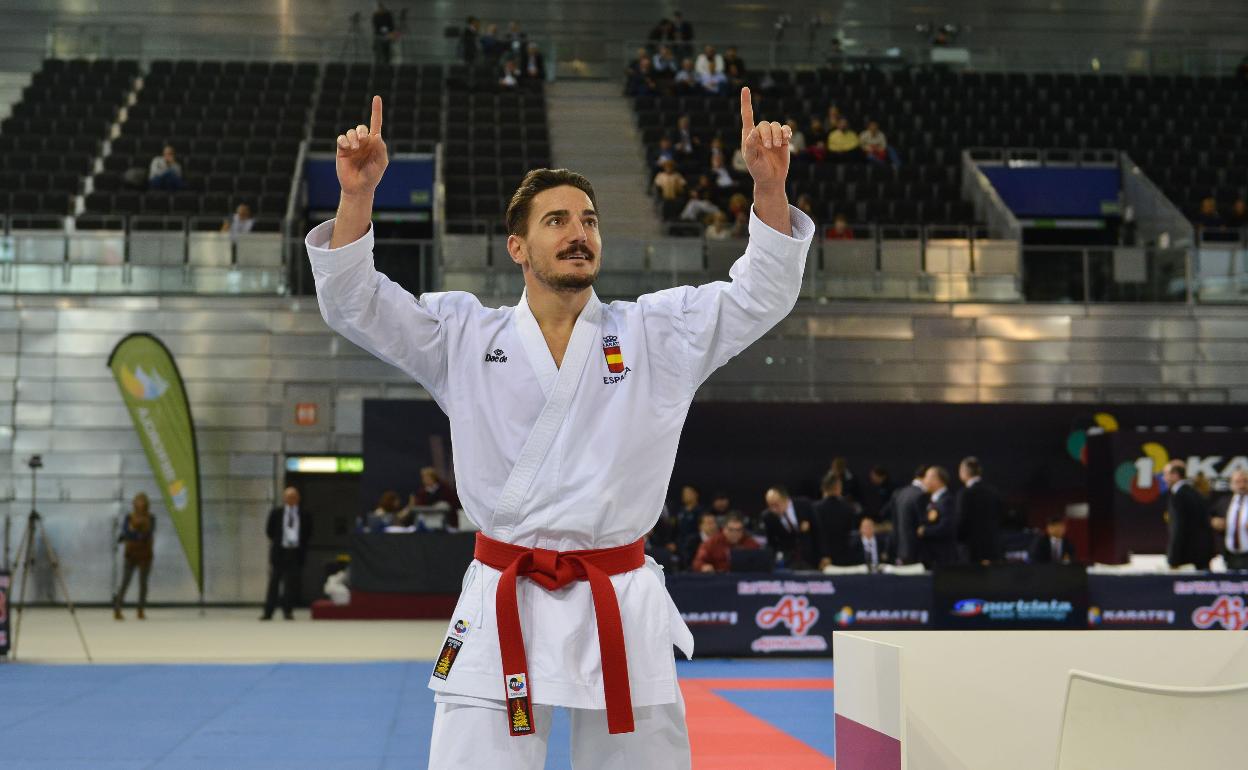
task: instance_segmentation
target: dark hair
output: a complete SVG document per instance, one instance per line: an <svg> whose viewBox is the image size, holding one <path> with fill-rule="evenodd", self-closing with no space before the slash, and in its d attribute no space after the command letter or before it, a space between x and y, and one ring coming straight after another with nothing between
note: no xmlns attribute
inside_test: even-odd
<svg viewBox="0 0 1248 770"><path fill-rule="evenodd" d="M830 471L825 474L821 482L821 490L827 491L841 486L843 480L839 473L835 471Z"/></svg>
<svg viewBox="0 0 1248 770"><path fill-rule="evenodd" d="M699 524L703 521L708 517L712 518L717 520L717 516L715 512L709 509L704 511L699 515L698 520Z"/></svg>
<svg viewBox="0 0 1248 770"><path fill-rule="evenodd" d="M962 460L961 464L973 477L982 475L982 467L980 462L977 457L969 456Z"/></svg>
<svg viewBox="0 0 1248 770"><path fill-rule="evenodd" d="M881 478L885 479L889 478L889 473L887 468L881 464L876 464L870 470L870 472Z"/></svg>
<svg viewBox="0 0 1248 770"><path fill-rule="evenodd" d="M744 525L744 519L739 513L731 512L725 516L724 524L725 528L729 523L738 523Z"/></svg>
<svg viewBox="0 0 1248 770"><path fill-rule="evenodd" d="M1053 513L1048 516L1046 522L1047 525L1052 525L1060 523L1065 523L1066 517L1064 513Z"/></svg>
<svg viewBox="0 0 1248 770"><path fill-rule="evenodd" d="M920 465L916 467L913 478L921 478L925 476L928 468L928 466L924 464L920 464Z"/></svg>
<svg viewBox="0 0 1248 770"><path fill-rule="evenodd" d="M592 185L587 178L580 174L566 169L552 169L540 168L528 172L512 196L506 211L507 234L523 236L527 234L532 199L538 194L546 190L565 185L576 187L587 195L595 211L598 207Z"/></svg>

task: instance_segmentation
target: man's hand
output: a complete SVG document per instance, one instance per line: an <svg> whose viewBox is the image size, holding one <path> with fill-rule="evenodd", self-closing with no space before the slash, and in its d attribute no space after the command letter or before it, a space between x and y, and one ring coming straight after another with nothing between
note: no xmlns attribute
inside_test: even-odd
<svg viewBox="0 0 1248 770"><path fill-rule="evenodd" d="M337 137L336 170L341 189L340 204L329 248L337 248L357 240L368 232L371 221L373 194L388 164L387 150L381 134L382 124L382 101L380 96L373 96L370 126L359 125Z"/></svg>
<svg viewBox="0 0 1248 770"><path fill-rule="evenodd" d="M792 229L785 187L790 160L789 142L792 134L791 129L776 122L761 122L755 125L750 91L748 87L742 87L740 94L740 104L742 125L741 151L748 170L755 183L754 202L755 214L768 226L786 235L791 235Z"/></svg>
<svg viewBox="0 0 1248 770"><path fill-rule="evenodd" d="M1225 532L1227 528L1227 522L1226 518L1218 517L1213 517L1211 520L1211 527L1214 531L1221 532Z"/></svg>

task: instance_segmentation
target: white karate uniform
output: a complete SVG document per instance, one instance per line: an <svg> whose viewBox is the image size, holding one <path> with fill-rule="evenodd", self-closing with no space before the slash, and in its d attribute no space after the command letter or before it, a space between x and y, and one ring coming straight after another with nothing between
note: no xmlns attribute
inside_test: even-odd
<svg viewBox="0 0 1248 770"><path fill-rule="evenodd" d="M449 417L458 492L466 515L489 537L517 545L562 551L627 546L644 536L655 524L670 482L679 436L695 391L713 371L754 342L789 313L797 300L814 224L791 206L792 238L767 226L751 212L749 246L730 271L731 281L663 290L629 302L602 303L593 294L575 324L561 367L557 367L524 295L516 307L488 308L467 292L426 293L418 299L373 269L373 231L349 245L328 250L334 221L316 226L306 238L322 316L337 332L418 380ZM469 566L447 636L462 643L446 678L430 677L439 705L431 767L451 766L457 739L476 754L478 767L529 767L519 746L536 736L508 737L505 717L489 708L501 708L505 692L495 616L495 594L500 572L475 561ZM597 627L588 583L580 581L551 593L528 580L519 580L518 596L533 704L605 710ZM661 568L649 558L644 568L611 577L623 622L632 704L637 712L651 706L680 706L665 712L684 721L671 645L692 656L693 639L665 589ZM447 723L450 714L485 711L499 724L498 744L475 730L453 730ZM605 350L617 345L623 360L612 372ZM535 717L540 736L542 710Z"/></svg>

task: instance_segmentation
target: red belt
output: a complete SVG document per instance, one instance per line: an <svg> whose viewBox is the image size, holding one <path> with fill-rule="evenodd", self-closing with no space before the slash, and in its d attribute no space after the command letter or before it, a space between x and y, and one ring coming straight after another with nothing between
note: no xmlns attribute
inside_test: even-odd
<svg viewBox="0 0 1248 770"><path fill-rule="evenodd" d="M634 726L623 629L617 597L609 576L628 572L644 566L645 559L643 539L626 546L604 549L565 551L521 547L492 539L477 532L474 557L483 564L502 571L496 593L496 612L511 735L532 734L531 692L516 589L516 579L523 575L551 592L581 579L589 581L597 623L609 734L633 732Z"/></svg>

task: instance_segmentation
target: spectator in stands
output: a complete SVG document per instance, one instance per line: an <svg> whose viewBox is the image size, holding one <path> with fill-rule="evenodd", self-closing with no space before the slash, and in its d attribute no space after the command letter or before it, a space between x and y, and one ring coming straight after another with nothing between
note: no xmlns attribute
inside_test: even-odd
<svg viewBox="0 0 1248 770"><path fill-rule="evenodd" d="M738 514L729 514L720 533L699 546L692 564L693 571L705 573L716 572L728 572L730 568L731 554L732 549L743 549L754 550L760 547L758 541L746 532L743 519Z"/></svg>
<svg viewBox="0 0 1248 770"><path fill-rule="evenodd" d="M721 518L726 516L731 510L731 500L729 495L722 490L718 490L712 494L710 509L716 516Z"/></svg>
<svg viewBox="0 0 1248 770"><path fill-rule="evenodd" d="M716 515L711 511L702 511L698 518L698 531L692 535L688 536L682 544L680 550L680 559L683 568L690 569L702 544L707 542L720 533L720 527Z"/></svg>
<svg viewBox="0 0 1248 770"><path fill-rule="evenodd" d="M662 76L674 76L677 72L680 66L670 46L662 45L652 59L652 67L654 74Z"/></svg>
<svg viewBox="0 0 1248 770"><path fill-rule="evenodd" d="M766 509L762 516L768 545L776 551L778 559L793 569L814 568L818 563L818 544L815 537L813 504L809 499L792 497L784 486L772 486L765 494Z"/></svg>
<svg viewBox="0 0 1248 770"><path fill-rule="evenodd" d="M959 467L959 476L964 486L958 496L956 507L958 538L966 549L967 556L972 564L988 565L1001 560L1000 535L1001 501L995 490L983 481L981 464L977 458L972 456L962 460Z"/></svg>
<svg viewBox="0 0 1248 770"><path fill-rule="evenodd" d="M681 508L677 510L675 517L676 541L681 543L686 538L697 533L699 519L705 508L700 502L700 491L692 485L684 485L681 490Z"/></svg>
<svg viewBox="0 0 1248 770"><path fill-rule="evenodd" d="M1064 564L1078 563L1077 553L1073 544L1066 536L1067 526L1065 516L1059 513L1050 516L1046 522L1045 535L1037 537L1030 548L1028 554L1030 563L1039 564L1043 563Z"/></svg>
<svg viewBox="0 0 1248 770"><path fill-rule="evenodd" d="M853 132L845 118L841 118L836 125L836 128L829 133L826 141L829 159L844 161L854 157L859 149L859 138L857 133Z"/></svg>
<svg viewBox="0 0 1248 770"><path fill-rule="evenodd" d="M668 161L676 162L675 148L672 139L668 136L664 135L660 140L654 156L652 160L652 165L657 169L661 169L664 163Z"/></svg>
<svg viewBox="0 0 1248 770"><path fill-rule="evenodd" d="M682 55L687 55L691 52L692 48L690 44L694 38L694 31L691 23L685 19L681 11L675 11L673 15L673 20L671 23L671 29L674 36L672 39L679 41L683 45L679 46L685 51Z"/></svg>
<svg viewBox="0 0 1248 770"><path fill-rule="evenodd" d="M288 620L293 620L293 609L299 598L302 571L308 546L312 533L312 518L307 509L302 506L299 490L292 486L283 491L283 504L271 509L266 524L266 533L270 543L270 572L262 620L271 620L279 599L279 585L281 588L281 601L284 617Z"/></svg>
<svg viewBox="0 0 1248 770"><path fill-rule="evenodd" d="M833 226L825 232L825 240L853 240L855 236L853 230L849 225L846 217L842 214L836 214L834 218Z"/></svg>
<svg viewBox="0 0 1248 770"><path fill-rule="evenodd" d="M480 22L475 16L468 16L464 27L460 32L459 49L460 55L466 65L473 66L476 62L480 46L479 36ZM374 27L376 31L377 18L374 14ZM377 43L375 43L375 57L380 56L377 52Z"/></svg>
<svg viewBox="0 0 1248 770"><path fill-rule="evenodd" d="M511 58L507 58L503 63L501 76L498 83L501 88L508 89L515 89L519 85L521 74L516 61Z"/></svg>
<svg viewBox="0 0 1248 770"><path fill-rule="evenodd" d="M728 93L739 92L741 88L747 85L744 75L739 69L735 63L730 63L725 66L725 72L726 88Z"/></svg>
<svg viewBox="0 0 1248 770"><path fill-rule="evenodd" d="M724 58L718 53L713 45L707 44L704 48L703 52L697 57L695 64L695 69L699 76L705 76L712 73L724 71Z"/></svg>
<svg viewBox="0 0 1248 770"><path fill-rule="evenodd" d="M1233 202L1231 212L1226 224L1230 227L1237 228L1248 227L1248 206L1243 197L1239 197Z"/></svg>
<svg viewBox="0 0 1248 770"><path fill-rule="evenodd" d="M882 164L889 162L889 149L886 135L881 131L877 122L873 120L868 122L867 128L859 134L859 144L867 160Z"/></svg>
<svg viewBox="0 0 1248 770"><path fill-rule="evenodd" d="M358 528L363 531L372 532L380 532L391 526L404 526L411 518L410 507L403 507L398 491L386 490L381 496L374 510L364 515L358 523Z"/></svg>
<svg viewBox="0 0 1248 770"><path fill-rule="evenodd" d="M713 182L709 174L701 174L698 178L695 188L703 199L719 206L722 199L720 191Z"/></svg>
<svg viewBox="0 0 1248 770"><path fill-rule="evenodd" d="M234 214L230 218L223 221L221 229L221 233L228 233L231 243L236 243L241 236L251 232L255 223L250 206L245 203L239 203Z"/></svg>
<svg viewBox="0 0 1248 770"><path fill-rule="evenodd" d="M544 59L537 43L529 42L527 47L523 62L522 76L528 81L535 83L539 83L544 81L546 77L546 71L544 63Z"/></svg>
<svg viewBox="0 0 1248 770"><path fill-rule="evenodd" d="M723 58L725 70L734 65L736 66L739 76L744 78L747 72L746 64L738 54L737 46L728 46L725 51Z"/></svg>
<svg viewBox="0 0 1248 770"><path fill-rule="evenodd" d="M788 118L785 123L790 129L792 133L789 144L791 155L798 156L804 154L807 147L805 134L799 128L798 123L792 118Z"/></svg>
<svg viewBox="0 0 1248 770"><path fill-rule="evenodd" d="M641 72L641 61L651 61L651 73L653 73L653 64L648 49L644 47L639 47L636 51L636 55L634 59L629 62L625 69L626 80L630 80L635 76Z"/></svg>
<svg viewBox="0 0 1248 770"><path fill-rule="evenodd" d="M725 154L724 141L722 137L717 134L711 140L708 151L709 159L712 160L717 157L727 162L728 158Z"/></svg>
<svg viewBox="0 0 1248 770"><path fill-rule="evenodd" d="M716 186L722 192L735 190L738 186L736 181L725 166L721 157L713 157L711 161L710 175Z"/></svg>
<svg viewBox="0 0 1248 770"><path fill-rule="evenodd" d="M396 36L396 27L393 14L379 1L372 16L372 23L374 34L374 64L381 66L387 66L391 65L392 49L392 43ZM476 31L474 27L474 36Z"/></svg>
<svg viewBox="0 0 1248 770"><path fill-rule="evenodd" d="M738 173L748 173L748 169L746 165L745 160L740 147L734 149L731 162L731 168Z"/></svg>
<svg viewBox="0 0 1248 770"><path fill-rule="evenodd" d="M1223 533L1223 556L1228 570L1248 570L1248 471L1240 469L1233 472L1230 481L1232 494L1219 504L1218 509L1212 519L1212 527L1215 532Z"/></svg>
<svg viewBox="0 0 1248 770"><path fill-rule="evenodd" d="M675 92L679 95L686 95L695 93L700 89L700 85L698 75L694 67L694 61L690 58L686 58L682 60L679 71L677 71L673 80L673 85Z"/></svg>
<svg viewBox="0 0 1248 770"><path fill-rule="evenodd" d="M748 236L750 201L743 193L737 192L730 197L728 207L732 225L732 238L742 238Z"/></svg>
<svg viewBox="0 0 1248 770"><path fill-rule="evenodd" d="M721 211L711 215L704 235L711 240L726 240L732 237L733 229L729 222L727 215Z"/></svg>
<svg viewBox="0 0 1248 770"><path fill-rule="evenodd" d="M712 202L704 197L700 188L695 187L689 191L689 198L680 215L681 221L686 221L704 223L708 221L711 216L720 212L719 208Z"/></svg>
<svg viewBox="0 0 1248 770"><path fill-rule="evenodd" d="M806 142L806 154L812 161L821 162L827 157L827 147L824 138L826 134L823 122L817 118L813 118L806 133L808 138Z"/></svg>
<svg viewBox="0 0 1248 770"><path fill-rule="evenodd" d="M488 66L496 65L501 55L506 50L506 42L500 39L498 32L498 25L491 23L486 29L485 33L480 36L479 44L484 64Z"/></svg>
<svg viewBox="0 0 1248 770"><path fill-rule="evenodd" d="M460 502L454 489L443 481L435 468L431 466L427 466L420 469L421 486L409 497L409 506L433 507L443 503L449 510L447 516L447 526L458 527L457 511L460 507Z"/></svg>
<svg viewBox="0 0 1248 770"><path fill-rule="evenodd" d="M512 21L508 23L508 32L506 38L510 51L509 55L519 58L527 47L527 35L520 27L517 21Z"/></svg>
<svg viewBox="0 0 1248 770"><path fill-rule="evenodd" d="M919 542L920 559L928 569L958 562L958 556L956 538L956 512L952 496L949 492L950 477L947 470L939 465L928 468L924 481L925 490L930 497L926 512L916 531Z"/></svg>
<svg viewBox="0 0 1248 770"><path fill-rule="evenodd" d="M701 139L691 130L691 121L689 115L681 115L678 119L674 143L674 147L677 153L687 158L693 157L701 148Z"/></svg>
<svg viewBox="0 0 1248 770"><path fill-rule="evenodd" d="M818 217L814 213L814 201L808 193L803 193L798 196L796 203L794 204L796 208L804 213L814 221L818 221Z"/></svg>
<svg viewBox="0 0 1248 770"><path fill-rule="evenodd" d="M177 161L175 148L167 143L164 147L161 155L153 158L149 166L148 181L148 188L154 190L166 190L173 191L182 189L186 186L180 163Z"/></svg>
<svg viewBox="0 0 1248 770"><path fill-rule="evenodd" d="M139 572L139 592L137 612L138 619L145 620L145 608L148 589L148 583L153 557L154 520L150 508L150 501L146 493L140 492L134 496L131 510L123 520L118 542L124 543L124 569L121 585L114 597L114 619L123 620L122 608L129 585L135 571Z"/></svg>
<svg viewBox="0 0 1248 770"><path fill-rule="evenodd" d="M704 92L714 95L722 95L726 93L729 86L727 78L722 67L717 66L715 69L699 73L699 84Z"/></svg>
<svg viewBox="0 0 1248 770"><path fill-rule="evenodd" d="M812 504L813 520L813 528L816 534L818 561L818 567L821 569L830 565L849 565L849 536L855 527L857 516L853 508L843 497L843 479L838 475L830 471L824 477L821 483L822 498Z"/></svg>
<svg viewBox="0 0 1248 770"><path fill-rule="evenodd" d="M1197 218L1197 224L1203 227L1213 228L1222 227L1224 223L1218 211L1215 198L1211 196L1202 199Z"/></svg>
<svg viewBox="0 0 1248 770"><path fill-rule="evenodd" d="M1179 460L1173 460L1165 466L1164 479L1169 488L1166 518L1169 534L1167 560L1172 569L1192 563L1200 570L1207 570L1213 549L1212 530L1208 505L1187 478L1186 464Z"/></svg>
<svg viewBox="0 0 1248 770"><path fill-rule="evenodd" d="M683 201L687 185L685 178L677 172L675 163L671 160L666 160L661 165L661 169L654 178L653 185L658 191L662 200L670 202L675 201Z"/></svg>
<svg viewBox="0 0 1248 770"><path fill-rule="evenodd" d="M916 468L909 485L897 489L885 505L882 516L892 522L897 551L897 564L912 564L919 560L917 528L922 523L928 500L924 480L927 473L927 466L921 465Z"/></svg>
<svg viewBox="0 0 1248 770"><path fill-rule="evenodd" d="M890 534L877 532L875 521L869 517L863 517L859 523L857 532L850 536L847 562L851 565L865 564L874 573L882 564L891 564L894 558L893 539Z"/></svg>
<svg viewBox="0 0 1248 770"><path fill-rule="evenodd" d="M659 87L653 74L651 61L648 56L638 60L636 73L631 74L626 85L626 95L633 96L653 96L659 94Z"/></svg>
<svg viewBox="0 0 1248 770"><path fill-rule="evenodd" d="M836 104L830 104L826 112L825 118L822 122L831 130L838 125L843 116Z"/></svg>

